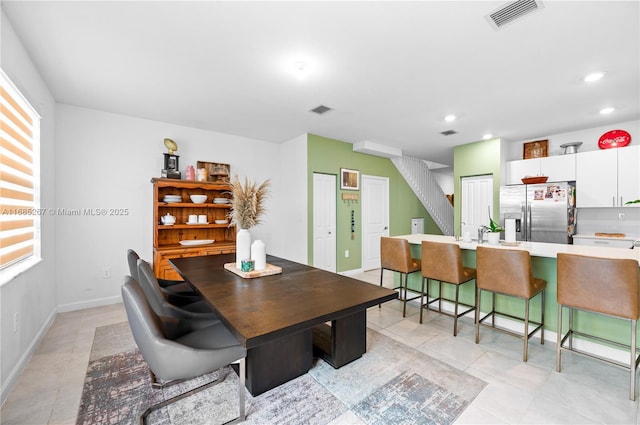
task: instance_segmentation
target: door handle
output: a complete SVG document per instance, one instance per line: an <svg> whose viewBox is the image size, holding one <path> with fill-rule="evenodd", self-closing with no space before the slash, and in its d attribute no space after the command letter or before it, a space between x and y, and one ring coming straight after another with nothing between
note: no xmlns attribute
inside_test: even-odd
<svg viewBox="0 0 640 425"><path fill-rule="evenodd" d="M329 235L333 233L331 232L330 230L328 233Z"/></svg>
<svg viewBox="0 0 640 425"><path fill-rule="evenodd" d="M386 226L385 225L384 230L388 230L388 226Z"/></svg>

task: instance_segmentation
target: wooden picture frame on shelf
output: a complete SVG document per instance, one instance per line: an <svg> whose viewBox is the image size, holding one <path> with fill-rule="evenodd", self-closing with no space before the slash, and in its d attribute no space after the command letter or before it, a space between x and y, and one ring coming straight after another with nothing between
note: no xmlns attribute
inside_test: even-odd
<svg viewBox="0 0 640 425"><path fill-rule="evenodd" d="M359 171L345 168L340 168L340 174L341 190L359 190Z"/></svg>
<svg viewBox="0 0 640 425"><path fill-rule="evenodd" d="M197 169L206 168L207 180L208 182L219 183L229 183L230 179L230 165L231 164L200 161L197 161Z"/></svg>
<svg viewBox="0 0 640 425"><path fill-rule="evenodd" d="M541 140L537 141L529 142L523 144L523 159L528 159L546 157L548 156L548 140Z"/></svg>

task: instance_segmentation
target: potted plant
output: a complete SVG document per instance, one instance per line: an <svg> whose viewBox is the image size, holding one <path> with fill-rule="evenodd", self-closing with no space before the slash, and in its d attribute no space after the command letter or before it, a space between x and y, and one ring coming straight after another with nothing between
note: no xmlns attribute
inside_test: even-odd
<svg viewBox="0 0 640 425"><path fill-rule="evenodd" d="M500 232L505 230L489 216L490 221L489 226L483 226L484 230L487 235L488 242L493 245L498 245L500 237Z"/></svg>

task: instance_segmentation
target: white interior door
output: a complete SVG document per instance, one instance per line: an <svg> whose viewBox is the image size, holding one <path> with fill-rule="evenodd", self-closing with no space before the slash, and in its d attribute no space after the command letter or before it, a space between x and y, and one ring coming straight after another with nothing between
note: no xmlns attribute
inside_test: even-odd
<svg viewBox="0 0 640 425"><path fill-rule="evenodd" d="M389 180L385 177L370 176L362 175L362 240L363 246L362 253L362 266L364 270L368 270L375 269L380 267L380 236L389 236Z"/></svg>
<svg viewBox="0 0 640 425"><path fill-rule="evenodd" d="M484 176L463 177L461 180L461 212L462 232L470 232L472 237L477 239L477 231L478 227L489 224L489 208L493 217L495 215L493 209L493 175L482 175Z"/></svg>
<svg viewBox="0 0 640 425"><path fill-rule="evenodd" d="M319 268L336 273L336 176L327 174L313 173L313 266Z"/></svg>

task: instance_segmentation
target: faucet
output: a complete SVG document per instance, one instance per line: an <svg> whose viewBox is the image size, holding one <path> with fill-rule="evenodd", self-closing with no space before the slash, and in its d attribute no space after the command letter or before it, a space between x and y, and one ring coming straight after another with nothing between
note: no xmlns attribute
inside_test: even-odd
<svg viewBox="0 0 640 425"><path fill-rule="evenodd" d="M464 233L464 227L462 227L466 225L467 224L463 221L461 221L460 224L459 232L456 236L455 234L455 240L458 241L461 239Z"/></svg>
<svg viewBox="0 0 640 425"><path fill-rule="evenodd" d="M483 242L483 238L484 234L486 231L486 227L484 226L480 226L478 229L478 244L482 244Z"/></svg>

